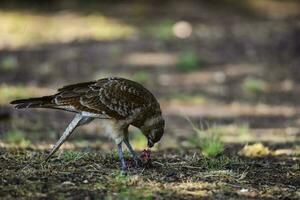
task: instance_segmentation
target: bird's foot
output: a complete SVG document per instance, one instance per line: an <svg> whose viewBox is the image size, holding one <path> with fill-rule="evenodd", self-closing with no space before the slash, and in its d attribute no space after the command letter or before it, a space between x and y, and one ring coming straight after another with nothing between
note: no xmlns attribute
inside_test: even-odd
<svg viewBox="0 0 300 200"><path fill-rule="evenodd" d="M128 170L126 163L125 165L125 161L121 161L120 163L120 167L121 171L127 171L127 168Z"/></svg>
<svg viewBox="0 0 300 200"><path fill-rule="evenodd" d="M143 166L143 162L141 161L142 160L137 157L133 157L135 165L135 167L142 167Z"/></svg>

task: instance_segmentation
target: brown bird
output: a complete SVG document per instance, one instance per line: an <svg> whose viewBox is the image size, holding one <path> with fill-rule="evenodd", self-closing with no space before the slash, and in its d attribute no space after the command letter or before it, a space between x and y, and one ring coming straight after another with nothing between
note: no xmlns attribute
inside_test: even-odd
<svg viewBox="0 0 300 200"><path fill-rule="evenodd" d="M105 131L116 143L122 171L126 169L122 148L122 142L126 145L130 152L136 164L140 164L139 159L129 142L128 133L128 127L131 125L140 129L147 139L148 143L148 147L151 147L160 140L164 132L164 127L165 123L161 111L160 106L153 94L141 85L133 81L122 78L111 77L94 81L81 83L65 86L59 89L57 93L53 95L12 101L11 104L14 104L16 109L31 108L45 108L58 109L76 113L75 117L68 126L61 137L54 146L46 159L47 160L53 155L72 133L75 128L88 123L95 119L101 119L102 124Z"/></svg>

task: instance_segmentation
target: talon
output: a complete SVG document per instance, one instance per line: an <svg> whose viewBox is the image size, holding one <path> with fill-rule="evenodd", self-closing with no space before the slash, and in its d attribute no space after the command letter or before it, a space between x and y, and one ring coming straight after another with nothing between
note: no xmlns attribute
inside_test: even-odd
<svg viewBox="0 0 300 200"><path fill-rule="evenodd" d="M121 172L124 172L124 174L127 170L126 164L125 166L121 165L120 168L121 168Z"/></svg>
<svg viewBox="0 0 300 200"><path fill-rule="evenodd" d="M136 167L142 167L143 165L143 161L142 163L141 159L138 158L134 158L135 166Z"/></svg>

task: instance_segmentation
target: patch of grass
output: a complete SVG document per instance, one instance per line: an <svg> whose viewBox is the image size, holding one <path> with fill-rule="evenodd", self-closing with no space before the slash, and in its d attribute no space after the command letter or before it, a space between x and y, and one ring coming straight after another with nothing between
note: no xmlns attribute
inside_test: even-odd
<svg viewBox="0 0 300 200"><path fill-rule="evenodd" d="M15 129L16 130L12 130L6 133L6 135L4 139L9 143L20 146L21 147L26 147L30 145L31 143L27 138L26 140L25 133L19 130Z"/></svg>
<svg viewBox="0 0 300 200"><path fill-rule="evenodd" d="M108 199L134 199L153 199L153 195L152 191L148 188L140 186L139 181L143 181L141 177L137 175L133 175L120 173L109 183L108 184L117 192L115 197L111 195L107 196Z"/></svg>
<svg viewBox="0 0 300 200"><path fill-rule="evenodd" d="M21 98L25 98L42 95L46 94L41 89L33 87L17 86L8 85L4 84L1 84L0 87L0 105L3 104L8 104L10 101Z"/></svg>
<svg viewBox="0 0 300 200"><path fill-rule="evenodd" d="M131 76L131 79L138 82L142 84L145 84L149 82L150 78L151 78L149 73L145 71L139 71L135 73Z"/></svg>
<svg viewBox="0 0 300 200"><path fill-rule="evenodd" d="M248 125L244 124L244 125L239 126L236 131L237 131L238 136L241 141L246 141L250 139L251 137L251 133Z"/></svg>
<svg viewBox="0 0 300 200"><path fill-rule="evenodd" d="M149 34L160 40L166 40L171 38L174 37L172 30L173 24L174 26L174 21L172 20L167 19L162 21L158 24L152 25L152 26L147 28L146 32L151 33Z"/></svg>
<svg viewBox="0 0 300 200"><path fill-rule="evenodd" d="M221 137L223 142L225 143L229 142L230 143L243 143L255 140L258 140L254 137L257 137L253 134L251 134L251 131L248 124L244 123L245 124L239 124L223 125L219 125L215 128L218 129L221 135L219 136Z"/></svg>
<svg viewBox="0 0 300 200"><path fill-rule="evenodd" d="M67 162L74 162L85 157L87 157L90 155L86 152L74 151L65 151L67 152L63 152L60 156L60 158Z"/></svg>
<svg viewBox="0 0 300 200"><path fill-rule="evenodd" d="M224 149L224 146L219 137L219 136L211 134L213 135L206 137L199 138L203 140L200 143L200 148L201 148L204 155L210 157L214 157L222 153Z"/></svg>
<svg viewBox="0 0 300 200"><path fill-rule="evenodd" d="M230 158L226 156L222 156L215 158L211 158L205 157L205 158L200 160L201 164L201 166L205 167L206 169L211 171L218 170L223 170L228 166L231 164L235 163L239 163L240 162L238 158L237 157L233 158Z"/></svg>
<svg viewBox="0 0 300 200"><path fill-rule="evenodd" d="M223 194L231 194L234 190L232 186L226 184L222 184L221 186L221 190L225 193Z"/></svg>
<svg viewBox="0 0 300 200"><path fill-rule="evenodd" d="M220 138L221 132L221 131L223 131L218 128L210 128L206 130L203 130L203 128L199 128L197 127L189 120L196 134L189 138L189 143L193 145L194 146L199 147L202 151L203 155L207 156L208 157L214 157L221 154L224 150L224 145Z"/></svg>
<svg viewBox="0 0 300 200"><path fill-rule="evenodd" d="M238 126L236 126L236 132L239 133L237 134L241 136L250 134L250 132L249 125L247 124L241 124Z"/></svg>
<svg viewBox="0 0 300 200"><path fill-rule="evenodd" d="M114 59L118 59L122 53L122 49L121 46L117 45L112 45L109 50L110 54Z"/></svg>
<svg viewBox="0 0 300 200"><path fill-rule="evenodd" d="M193 71L198 69L202 67L203 65L203 63L199 57L195 52L191 51L187 51L179 54L176 66L178 70L185 72Z"/></svg>
<svg viewBox="0 0 300 200"><path fill-rule="evenodd" d="M122 188L117 195L117 199L128 199L136 200L138 199L149 200L153 199L153 195L151 191L147 188Z"/></svg>
<svg viewBox="0 0 300 200"><path fill-rule="evenodd" d="M170 101L170 103L179 104L202 104L206 102L207 102L207 98L201 95L192 95L179 93L175 93L168 97L168 101Z"/></svg>
<svg viewBox="0 0 300 200"><path fill-rule="evenodd" d="M254 78L249 77L245 79L242 85L243 90L247 93L258 94L262 93L265 89L266 85L264 81L256 78Z"/></svg>
<svg viewBox="0 0 300 200"><path fill-rule="evenodd" d="M1 85L0 88L0 104L2 104L9 103L11 100L21 98L25 98L30 96L30 95L26 88L22 86L17 86Z"/></svg>
<svg viewBox="0 0 300 200"><path fill-rule="evenodd" d="M1 32L2 36L0 39L0 48L6 46L13 47L28 46L32 46L45 43L60 42L69 42L75 40L91 39L98 40L111 40L131 37L136 31L134 27L124 23L115 19L109 18L99 13L88 14L88 15L68 11L51 14L49 13L45 14L25 12L5 11L1 11L0 16ZM44 31L45 24L47 24L47 31Z"/></svg>
<svg viewBox="0 0 300 200"><path fill-rule="evenodd" d="M90 141L89 141L85 139L78 139L74 141L73 144L77 147L85 148L89 146L90 145ZM97 141L95 143L99 141L97 139Z"/></svg>
<svg viewBox="0 0 300 200"><path fill-rule="evenodd" d="M113 160L119 162L119 157L118 153L117 148L114 148L110 153L106 155L106 158L109 160ZM123 146L123 155L125 160L126 160L131 157L130 153L128 152L126 147L125 146L124 144Z"/></svg>
<svg viewBox="0 0 300 200"><path fill-rule="evenodd" d="M129 135L130 139L130 143L131 143L134 149L138 149L141 150L147 147L147 140L145 136L143 134L139 129L132 129L132 130Z"/></svg>
<svg viewBox="0 0 300 200"><path fill-rule="evenodd" d="M18 61L16 57L14 56L6 56L2 58L0 65L0 69L6 72L10 72L14 70L18 67Z"/></svg>

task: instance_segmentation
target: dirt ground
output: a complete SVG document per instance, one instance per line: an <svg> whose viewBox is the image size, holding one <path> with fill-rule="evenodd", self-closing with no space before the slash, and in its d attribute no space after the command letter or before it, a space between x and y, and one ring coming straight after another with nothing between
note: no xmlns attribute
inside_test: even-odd
<svg viewBox="0 0 300 200"><path fill-rule="evenodd" d="M0 199L300 199L300 100L300 52L299 1L256 0L239 3L235 0L205 1L157 1L118 1L99 4L95 1L84 4L80 1L52 1L47 5L33 1L28 5L15 1L4 1L0 8L0 21L4 26L0 40ZM143 167L135 168L131 159L127 156L129 167L127 174L121 174L114 144L101 135L101 129L96 121L87 126L80 127L60 151L47 163L42 162L46 154L72 118L72 114L50 110L14 110L9 101L16 99L50 94L63 85L98 79L107 76L121 76L140 82L159 98L166 121L166 132L160 144L153 149L151 161ZM198 127L202 134L217 134L224 145L223 151L216 156L206 157L192 124ZM147 146L137 129L132 129L132 144L140 153ZM175 27L183 21L192 27L192 34L183 40ZM86 23L100 28L95 30ZM27 23L26 32L21 28ZM48 26L45 32L45 21Z"/></svg>
<svg viewBox="0 0 300 200"><path fill-rule="evenodd" d="M198 149L175 149L156 152L152 155L151 165L137 169L133 167L129 168L127 175L120 175L118 160L115 153L101 153L94 151L85 152L79 151L66 152L54 158L48 163L43 163L45 152L21 149L1 149L1 197L10 199L22 197L45 199L158 199L226 199L230 198L253 199L269 198L274 199L299 199L299 156L286 156L251 158L236 156L237 146L230 146L226 153L216 158L204 158ZM126 162L130 163L129 157Z"/></svg>

